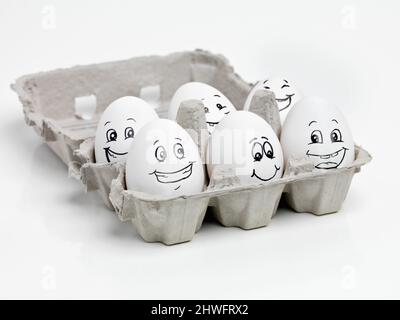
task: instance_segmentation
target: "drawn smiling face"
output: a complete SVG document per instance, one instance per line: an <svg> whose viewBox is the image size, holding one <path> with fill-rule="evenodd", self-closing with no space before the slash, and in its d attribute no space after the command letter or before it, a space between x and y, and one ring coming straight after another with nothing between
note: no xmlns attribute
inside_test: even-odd
<svg viewBox="0 0 400 320"><path fill-rule="evenodd" d="M102 115L97 128L95 140L95 152L96 162L101 163L107 163L125 161L130 145L138 131L143 125L150 121L159 118L153 108L144 101L138 98L129 96L118 99L111 103Z"/></svg>
<svg viewBox="0 0 400 320"><path fill-rule="evenodd" d="M262 85L264 89L273 91L275 94L275 100L277 101L279 110L280 112L285 110L290 107L297 97L298 94L294 87L290 85L286 79L276 78L264 80Z"/></svg>
<svg viewBox="0 0 400 320"><path fill-rule="evenodd" d="M272 78L270 79L265 79L260 81L254 86L249 95L245 103L244 110L249 110L250 106L251 100L257 90L266 90L274 92L276 101L280 112L280 116L282 121L284 121L288 112L292 106L296 104L301 98L299 91L288 80L281 78Z"/></svg>
<svg viewBox="0 0 400 320"><path fill-rule="evenodd" d="M351 164L354 160L354 144L352 136L346 121L339 110L325 101L319 98L306 98L294 107L288 116L282 129L281 137L281 141L286 161L290 158L301 158L305 157L312 161L316 169L333 169L342 167Z"/></svg>
<svg viewBox="0 0 400 320"><path fill-rule="evenodd" d="M174 120L176 119L178 110L181 103L186 100L199 100L203 103L207 125L209 133L213 131L223 117L236 110L230 100L218 90L207 84L198 82L189 82L181 86L175 93L171 101L169 112L169 119Z"/></svg>
<svg viewBox="0 0 400 320"><path fill-rule="evenodd" d="M208 142L207 157L207 167L209 175L211 179L223 172L229 172L236 177L243 183L254 183L267 182L281 177L283 172L283 156L281 147L278 138L268 123L263 119L254 113L245 111L236 111L223 119L211 135Z"/></svg>
<svg viewBox="0 0 400 320"><path fill-rule="evenodd" d="M252 172L251 177L265 182L274 179L277 175L280 170L281 170L282 166L279 162L274 160L276 157L273 146L267 137L263 136L258 138L254 138L249 142L251 145L251 154L254 161L254 167ZM279 155L282 157L282 154Z"/></svg>
<svg viewBox="0 0 400 320"><path fill-rule="evenodd" d="M331 169L338 168L342 163L346 156L346 153L349 149L345 145L343 139L342 134L339 128L339 122L335 119L331 119L334 128L327 137L325 135L325 139L329 139L331 141L324 141L324 137L320 127L317 121L313 120L309 123L309 127L313 129L310 135L309 149L307 150L306 155L314 161L315 168L322 169ZM325 143L331 143L334 151L330 153L320 153L319 145Z"/></svg>
<svg viewBox="0 0 400 320"><path fill-rule="evenodd" d="M134 118L131 117L126 119L126 126L123 131L124 131L124 135L122 137L117 133L116 129L112 127L111 121L106 121L104 126L107 130L105 134L107 146L103 147L105 155L107 162L113 162L120 161L125 158L129 149L130 141L126 141L134 138L135 132L133 127L136 122Z"/></svg>
<svg viewBox="0 0 400 320"><path fill-rule="evenodd" d="M201 99L204 105L204 108L207 125L207 128L210 134L214 131L216 125L218 125L222 118L223 118L232 112L236 110L232 104L227 98L219 94L215 94Z"/></svg>
<svg viewBox="0 0 400 320"><path fill-rule="evenodd" d="M173 168L171 172L171 166L168 166L169 171L161 165L158 168L151 172L149 172L149 175L154 175L156 179L159 183L174 184L174 190L178 190L181 186L184 180L188 179L192 175L193 169L193 164L197 162L194 160L188 161L184 160L185 158L185 150L182 144L182 138L175 137L173 143L167 143L167 146L161 144L160 139L158 139L152 143L155 148L154 156L160 164L166 163L169 159L166 158L171 157L175 157L173 161L169 161L169 163L177 161L178 165L178 168ZM173 147L167 152L168 145Z"/></svg>
<svg viewBox="0 0 400 320"><path fill-rule="evenodd" d="M204 184L204 171L197 147L187 132L174 122L166 119L159 119L143 127L132 144L127 161L126 174L128 189L154 194L167 195L186 195L201 192Z"/></svg>

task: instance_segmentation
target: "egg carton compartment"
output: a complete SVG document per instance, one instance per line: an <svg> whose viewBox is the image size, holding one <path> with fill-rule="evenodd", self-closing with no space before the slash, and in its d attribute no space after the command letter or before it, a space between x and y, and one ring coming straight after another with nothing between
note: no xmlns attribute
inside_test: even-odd
<svg viewBox="0 0 400 320"><path fill-rule="evenodd" d="M371 159L368 153L360 147L356 147L356 159L351 167L339 169L335 172L323 173L317 171L307 164L292 162L292 169L283 178L270 182L253 185L239 185L233 176L222 176L211 183L210 187L205 191L195 195L175 197L165 197L127 190L125 183L125 170L122 165L117 178L112 181L111 186L110 199L121 221L131 221L139 234L147 242L160 242L169 245L190 241L201 227L207 209L210 205L216 218L225 227L239 227L243 229L252 229L267 226L276 212L282 195L287 196L291 207L297 212L310 212L318 215L331 213L339 210L342 204L349 185L354 174ZM348 186L346 190L339 190L342 185ZM322 185L323 189L319 192L314 191ZM307 186L301 190L302 185Z"/></svg>
<svg viewBox="0 0 400 320"><path fill-rule="evenodd" d="M189 196L167 197L152 195L126 189L125 178L125 169L121 165L118 177L112 181L110 199L121 221L131 221L139 234L147 242L161 242L168 245L180 243L192 240L196 232L200 229L208 207L212 206L215 215L222 225L229 227L233 226L245 229L253 229L268 225L277 208L283 189L290 178L286 178L263 185L254 185L244 186L236 184L233 179L229 182L225 179L213 182L213 187L203 192Z"/></svg>
<svg viewBox="0 0 400 320"><path fill-rule="evenodd" d="M157 106L156 112L162 117L166 116L167 106L177 88L184 83L191 81L197 81L204 82L216 87L222 86L221 91L228 96L235 105L243 105L245 97L251 87L237 75L225 57L201 50L174 53L163 56L156 56L138 57L127 60L81 66L45 72L41 72L20 77L10 86L17 94L22 104L26 123L35 130L70 169L70 175L80 178L80 162L86 158L77 157L75 152L85 140L94 137L100 115L111 102L123 96L130 95L151 99ZM84 111L93 108L92 112L82 112L82 106Z"/></svg>
<svg viewBox="0 0 400 320"><path fill-rule="evenodd" d="M372 157L368 152L361 147L356 145L355 148L355 159L351 166L335 169L325 170L315 169L312 163L304 159L290 161L286 169L286 173L294 178L285 188L284 193L284 197L290 207L297 212L308 212L317 215L323 215L333 213L339 211L348 193L353 176L361 170L361 167L371 161ZM303 173L308 172L308 174Z"/></svg>

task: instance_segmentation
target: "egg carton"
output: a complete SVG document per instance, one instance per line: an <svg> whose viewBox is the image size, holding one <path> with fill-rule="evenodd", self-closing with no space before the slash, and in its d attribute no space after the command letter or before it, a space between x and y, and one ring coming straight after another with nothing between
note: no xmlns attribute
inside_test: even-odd
<svg viewBox="0 0 400 320"><path fill-rule="evenodd" d="M365 164L371 160L370 155L360 147L356 147L356 159L350 167L324 171L316 169L306 159L290 160L283 178L269 182L253 185L240 185L237 178L230 172L220 172L212 177L204 191L198 194L171 198L126 190L124 163L98 164L94 162L94 139L97 123L103 110L114 100L125 95L142 96L142 92L149 88L158 92L158 106L156 110L160 117L166 117L169 102L177 88L184 83L191 81L205 82L218 89L230 99L237 108L241 110L252 86L240 78L224 57L200 50L160 56L141 57L123 61L75 67L30 75L18 79L12 87L17 93L23 105L25 119L68 166L70 176L81 180L87 191L97 190L108 207L116 212L122 221L132 221L140 235L147 241L159 241L169 245L191 240L201 226L206 211L209 206L222 225L252 229L268 225L277 208L283 194L289 205L297 212L309 212L319 215L335 212L339 210L347 194L353 175ZM177 122L195 137L201 135L206 127L202 101L186 101L180 106ZM255 93L249 109L265 119L279 136L280 130L279 114L273 93L262 90ZM87 121L75 109L76 98L96 96L96 107L93 117ZM201 157L205 159L205 138L197 141Z"/></svg>
<svg viewBox="0 0 400 320"><path fill-rule="evenodd" d="M143 239L150 242L158 241L167 244L175 244L191 240L196 232L200 229L207 208L211 207L217 219L224 227L239 227L243 229L252 229L267 226L276 212L283 194L289 205L296 212L308 212L318 215L322 215L337 212L340 208L348 192L354 174L360 171L360 167L371 160L370 156L363 148L356 146L355 160L350 167L331 170L323 170L315 169L313 164L307 159L291 159L282 178L264 183L260 183L249 185L242 185L233 172L226 171L217 173L211 178L207 188L203 192L189 196L167 197L156 195L151 195L126 189L124 165L120 165L117 178L112 180L109 198L117 214L122 221L132 221L136 229ZM195 137L201 130L206 128L203 106L200 101L186 101L180 106L177 121L185 128L189 128ZM250 110L258 109L259 113L274 124L280 120L274 97L264 91L258 91L255 97L256 104L252 106ZM199 152L204 156L206 143L199 143ZM193 123L201 125L196 128Z"/></svg>

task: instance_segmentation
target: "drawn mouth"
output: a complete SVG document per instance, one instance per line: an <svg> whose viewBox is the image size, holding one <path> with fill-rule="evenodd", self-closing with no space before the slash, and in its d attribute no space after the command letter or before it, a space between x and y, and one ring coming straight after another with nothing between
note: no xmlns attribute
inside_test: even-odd
<svg viewBox="0 0 400 320"><path fill-rule="evenodd" d="M219 124L219 122L207 122L207 126L208 125L211 127L213 127Z"/></svg>
<svg viewBox="0 0 400 320"><path fill-rule="evenodd" d="M279 109L279 111L282 111L286 109L290 106L292 101L292 97L295 95L293 94L289 95L286 95L286 98L282 99L277 99L279 98L274 99L279 103L283 103L282 102L288 101L287 105L284 107Z"/></svg>
<svg viewBox="0 0 400 320"><path fill-rule="evenodd" d="M324 155L312 154L311 154L309 149L306 154L306 155L310 157L318 157L321 159L326 160L328 161L323 161L314 166L316 167L314 168L321 169L333 169L338 167L343 161L345 156L348 149L344 147L343 148L333 153ZM340 161L336 161L339 160L340 158ZM340 157L341 154L341 159ZM337 159L332 159L335 158Z"/></svg>
<svg viewBox="0 0 400 320"><path fill-rule="evenodd" d="M256 174L255 169L253 169L253 173L252 173L251 177L255 177L260 180L266 182L264 181L268 181L272 179L276 176L277 172L282 168L275 166L277 165L274 165L276 170L274 174L271 177L267 178L262 178Z"/></svg>
<svg viewBox="0 0 400 320"><path fill-rule="evenodd" d="M186 179L190 177L192 173L193 163L195 163L195 161L191 161L188 165L181 169L176 171L168 172L158 171L156 170L150 173L149 172L149 176L154 174L158 182L163 183L176 183ZM180 185L175 189L176 191L180 186Z"/></svg>
<svg viewBox="0 0 400 320"><path fill-rule="evenodd" d="M122 156L127 154L128 152L123 153L119 153L114 151L109 148L111 147L106 147L105 149L104 147L105 153L105 155L108 162L112 162L110 161L110 157L111 157L115 159L119 158L118 157L118 156Z"/></svg>
<svg viewBox="0 0 400 320"><path fill-rule="evenodd" d="M219 121L217 122L208 121L206 122L208 126L213 127L219 124ZM228 111L223 113L226 115L230 114L230 111Z"/></svg>

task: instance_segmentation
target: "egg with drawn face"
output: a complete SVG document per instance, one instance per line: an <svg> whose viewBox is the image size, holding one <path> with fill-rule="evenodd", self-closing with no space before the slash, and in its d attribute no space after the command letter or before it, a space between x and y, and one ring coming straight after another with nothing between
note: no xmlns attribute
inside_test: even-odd
<svg viewBox="0 0 400 320"><path fill-rule="evenodd" d="M247 184L261 183L280 178L283 173L283 156L281 147L278 139L275 133L269 124L263 119L254 113L245 111L237 111L224 118L210 136L208 143L207 156L207 169L211 179L222 172L227 172L239 178L240 182Z"/></svg>
<svg viewBox="0 0 400 320"><path fill-rule="evenodd" d="M207 125L207 128L210 134L222 118L236 110L231 101L218 90L207 84L198 82L189 82L178 88L171 101L169 112L169 119L174 120L176 119L179 106L183 101L192 99L199 100L203 103Z"/></svg>
<svg viewBox="0 0 400 320"><path fill-rule="evenodd" d="M307 158L312 161L316 169L332 169L344 167L351 165L354 160L355 155L354 150L354 143L352 135L346 120L340 110L323 99L314 97L305 98L295 106L290 111L282 128L281 135L281 142L286 162L291 158L299 159L302 158Z"/></svg>
<svg viewBox="0 0 400 320"><path fill-rule="evenodd" d="M148 122L158 118L157 114L152 107L143 100L139 98L131 96L125 96L114 101L109 105L103 113L98 124L95 139L95 157L97 163L108 163L125 161L131 144L140 128Z"/></svg>
<svg viewBox="0 0 400 320"><path fill-rule="evenodd" d="M175 122L165 119L159 119L144 126L137 135L131 146L127 160L126 169L126 181L128 189L153 194L171 196L189 195L203 191L205 176L204 168L196 145L188 133L180 126Z"/></svg>
<svg viewBox="0 0 400 320"><path fill-rule="evenodd" d="M302 98L299 92L296 87L287 80L282 78L272 78L270 79L265 79L257 82L256 84L250 92L247 98L244 106L244 110L249 110L252 99L256 91L261 90L266 90L274 92L276 101L279 109L281 121L283 122L291 108L293 106Z"/></svg>

